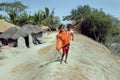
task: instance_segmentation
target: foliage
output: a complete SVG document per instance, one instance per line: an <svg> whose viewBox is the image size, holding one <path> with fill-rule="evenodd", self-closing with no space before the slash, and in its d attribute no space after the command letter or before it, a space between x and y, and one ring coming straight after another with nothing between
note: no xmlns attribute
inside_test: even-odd
<svg viewBox="0 0 120 80"><path fill-rule="evenodd" d="M3 11L7 12L8 13L12 11L10 10L15 11L16 14L18 14L22 12L26 9L29 8L21 3L22 2L17 1L16 2L12 2L10 3L6 2L0 3L0 10Z"/></svg>
<svg viewBox="0 0 120 80"><path fill-rule="evenodd" d="M1 3L0 4L0 11L5 11L8 15L9 16L7 20L8 21L12 23L17 25L22 26L25 24L31 24L38 25L43 24L50 27L51 28L55 28L56 25L57 27L60 23L60 21L59 17L55 16L54 14L54 10L53 8L51 12L48 7L47 8L46 6L44 10L39 10L33 14L34 15L29 14L25 11L28 7L24 5L20 2L13 2L11 3L5 2ZM1 14L0 17L0 18L4 18Z"/></svg>
<svg viewBox="0 0 120 80"><path fill-rule="evenodd" d="M44 20L43 14L42 11L39 10L39 11L35 13L33 18L34 20L34 24L41 24L42 20Z"/></svg>
<svg viewBox="0 0 120 80"><path fill-rule="evenodd" d="M17 22L17 15L15 11L14 10L10 10L12 11L9 11L8 16L9 14L9 22L16 24Z"/></svg>
<svg viewBox="0 0 120 80"><path fill-rule="evenodd" d="M18 19L23 12L24 14L25 9L29 8L28 7L24 5L20 2L12 2L10 3L6 2L2 2L4 3L0 3L0 10L3 11L4 11L8 14L9 18L9 22L14 23L12 24L17 24Z"/></svg>
<svg viewBox="0 0 120 80"><path fill-rule="evenodd" d="M25 13L21 14L21 17L20 15L17 21L17 25L22 26L26 24L34 24L35 23L32 15L27 13L28 12L23 12Z"/></svg>
<svg viewBox="0 0 120 80"><path fill-rule="evenodd" d="M51 28L51 29L55 29L59 26L57 25L60 25L60 21L59 17L55 16L54 13L54 9L50 12L49 8L45 7L45 11L42 11L44 19L42 20L41 24L45 25Z"/></svg>
<svg viewBox="0 0 120 80"><path fill-rule="evenodd" d="M80 32L85 35L87 35L87 36L92 38L97 41L104 43L106 40L106 36L108 36L108 35L112 29L110 29L114 27L113 26L115 27L116 26L117 28L120 23L120 21L117 19L111 16L112 15L104 14L106 13L102 11L102 9L99 10L94 8L90 8L90 6L86 5L84 6L78 6L77 9L75 9L71 10L71 15L65 16L63 20L71 20L76 21L76 24L75 24L77 27L78 32ZM112 30L112 33L110 35L114 32ZM115 29L114 31L116 32Z"/></svg>
<svg viewBox="0 0 120 80"><path fill-rule="evenodd" d="M120 56L120 33L119 35L115 35L114 37L107 38L106 43L107 47L111 50L112 50L113 53L118 53Z"/></svg>
<svg viewBox="0 0 120 80"><path fill-rule="evenodd" d="M71 10L71 14L67 16L66 17L65 15L63 20L70 20L74 21L74 25L78 27L75 28L77 28L76 30L81 33L89 37L90 37L95 40L99 42L104 44L105 45L114 52L116 53L120 53L120 46L117 45L120 45L120 20L110 15L105 13L102 9L98 10L99 9L91 8L90 6L86 5L82 6L78 6L77 9L73 9Z"/></svg>
<svg viewBox="0 0 120 80"><path fill-rule="evenodd" d="M60 23L60 18L58 16L54 16L53 19L53 20L52 24L51 29L55 29L59 27Z"/></svg>
<svg viewBox="0 0 120 80"><path fill-rule="evenodd" d="M2 15L1 13L0 15L0 19L6 19L7 17Z"/></svg>

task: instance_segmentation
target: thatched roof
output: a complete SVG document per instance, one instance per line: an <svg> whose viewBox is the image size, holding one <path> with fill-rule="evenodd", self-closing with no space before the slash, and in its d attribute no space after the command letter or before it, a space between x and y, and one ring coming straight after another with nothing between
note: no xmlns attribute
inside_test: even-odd
<svg viewBox="0 0 120 80"><path fill-rule="evenodd" d="M40 28L44 30L48 30L50 28L48 26L40 25Z"/></svg>
<svg viewBox="0 0 120 80"><path fill-rule="evenodd" d="M26 24L28 25L25 25L19 30L14 34L12 38L15 39L19 38L20 37L25 37L29 35L30 34L36 33L34 34L41 32L43 32L43 30L36 26L30 24Z"/></svg>
<svg viewBox="0 0 120 80"><path fill-rule="evenodd" d="M16 27L12 27L10 28L4 32L0 35L0 38L6 38L4 39L12 38L12 37L19 29Z"/></svg>
<svg viewBox="0 0 120 80"><path fill-rule="evenodd" d="M16 25L9 23L2 19L0 19L0 32L3 32L12 27L15 27Z"/></svg>

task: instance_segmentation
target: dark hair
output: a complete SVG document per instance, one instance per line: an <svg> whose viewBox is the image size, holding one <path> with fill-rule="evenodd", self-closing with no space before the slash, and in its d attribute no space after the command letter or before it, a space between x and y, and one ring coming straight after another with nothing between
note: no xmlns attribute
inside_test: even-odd
<svg viewBox="0 0 120 80"><path fill-rule="evenodd" d="M61 24L58 29L62 28L63 26L63 28L66 27L62 24Z"/></svg>
<svg viewBox="0 0 120 80"><path fill-rule="evenodd" d="M67 27L67 28L72 27L72 24L68 24Z"/></svg>

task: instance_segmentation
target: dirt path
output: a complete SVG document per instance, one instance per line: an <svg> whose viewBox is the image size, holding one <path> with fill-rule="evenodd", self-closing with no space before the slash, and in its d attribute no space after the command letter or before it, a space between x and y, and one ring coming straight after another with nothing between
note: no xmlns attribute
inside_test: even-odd
<svg viewBox="0 0 120 80"><path fill-rule="evenodd" d="M57 62L56 60L57 54L56 56L55 45L55 37L56 33L52 33L45 39L47 42L43 44L35 46L29 49L25 50L15 49L11 49L7 51L4 52L6 56L7 55L9 54L9 56L3 60L0 60L0 79L5 80L119 80L120 78L120 59L118 56L111 54L111 52L105 47L90 39L86 37L81 35L75 34L75 41L71 42L71 46L69 55L68 60L68 64L62 63L64 64L59 64L58 60Z"/></svg>

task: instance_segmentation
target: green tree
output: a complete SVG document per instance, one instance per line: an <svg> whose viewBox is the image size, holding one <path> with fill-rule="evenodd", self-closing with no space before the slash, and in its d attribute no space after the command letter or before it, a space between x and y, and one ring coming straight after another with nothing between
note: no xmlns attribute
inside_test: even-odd
<svg viewBox="0 0 120 80"><path fill-rule="evenodd" d="M20 13L25 11L25 9L29 8L21 3L22 2L17 1L16 2L12 2L10 3L6 2L0 3L0 10L3 11L7 12L7 13L11 12L11 10L15 11L16 14L20 14Z"/></svg>
<svg viewBox="0 0 120 80"><path fill-rule="evenodd" d="M110 16L105 14L102 10L93 9L93 10L87 18L82 22L81 29L82 33L92 38L97 41L102 42L104 42L106 38L106 36L109 30L112 26L111 21L112 23Z"/></svg>
<svg viewBox="0 0 120 80"><path fill-rule="evenodd" d="M54 16L53 19L53 20L52 24L51 29L55 29L55 30L59 27L60 23L60 18L58 16Z"/></svg>
<svg viewBox="0 0 120 80"><path fill-rule="evenodd" d="M60 21L59 17L55 16L54 14L54 10L53 8L51 12L49 9L50 8L45 7L45 11L42 11L43 15L43 19L44 18L41 23L45 25L50 27L52 29L56 29L60 23Z"/></svg>
<svg viewBox="0 0 120 80"><path fill-rule="evenodd" d="M90 12L91 14L91 8L87 5L84 6L78 6L77 9L72 9L71 11L71 15L65 16L64 15L63 20L69 20L76 21L77 24L75 25L80 26L83 20L87 17Z"/></svg>
<svg viewBox="0 0 120 80"><path fill-rule="evenodd" d="M106 15L102 10L101 8L100 10L93 8L91 8L87 5L83 6L78 6L77 9L73 9L71 12L71 15L66 16L65 18L64 16L64 20L72 20L76 21L77 30L83 34L87 35L87 36L92 38L97 41L102 42L104 42L106 38L106 36L109 30L112 26L112 22L111 17L110 15Z"/></svg>
<svg viewBox="0 0 120 80"><path fill-rule="evenodd" d="M42 11L44 18L46 18L50 16L50 11L48 7L45 7L44 11Z"/></svg>
<svg viewBox="0 0 120 80"><path fill-rule="evenodd" d="M17 21L17 25L22 26L25 24L35 24L34 18L35 17L30 14L32 13L28 14L27 12L23 12L25 13L21 14L21 17L20 15Z"/></svg>
<svg viewBox="0 0 120 80"><path fill-rule="evenodd" d="M6 2L0 3L0 9L1 11L5 11L9 16L9 21L15 24L17 23L17 19L25 10L25 9L29 8L28 7L24 5L20 2L16 1L18 2L12 2L10 3Z"/></svg>
<svg viewBox="0 0 120 80"><path fill-rule="evenodd" d="M43 13L40 9L39 11L35 13L33 19L34 19L34 23L39 25L40 23L41 25L42 20L46 19L44 18L44 14Z"/></svg>
<svg viewBox="0 0 120 80"><path fill-rule="evenodd" d="M6 16L2 16L4 15L0 14L0 19L6 19L8 17Z"/></svg>
<svg viewBox="0 0 120 80"><path fill-rule="evenodd" d="M14 10L10 10L12 11L9 11L8 16L9 14L9 22L13 23L14 24L18 23L17 22L18 17L15 11Z"/></svg>

